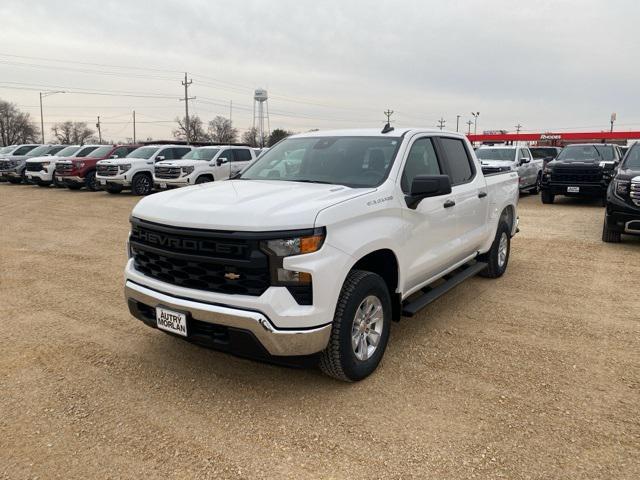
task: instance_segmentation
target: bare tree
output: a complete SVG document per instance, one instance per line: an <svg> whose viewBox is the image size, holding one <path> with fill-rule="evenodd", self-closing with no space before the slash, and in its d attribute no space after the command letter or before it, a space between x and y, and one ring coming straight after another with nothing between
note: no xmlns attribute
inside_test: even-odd
<svg viewBox="0 0 640 480"><path fill-rule="evenodd" d="M74 144L83 145L89 141L93 140L95 132L89 128L86 122L79 122L67 121L65 122L57 123L52 127L52 131L57 140L62 144Z"/></svg>
<svg viewBox="0 0 640 480"><path fill-rule="evenodd" d="M232 126L232 122L228 119L222 116L216 116L213 120L209 122L208 131L210 140L214 142L225 143L235 143L237 140L237 129Z"/></svg>
<svg viewBox="0 0 640 480"><path fill-rule="evenodd" d="M258 134L258 129L254 127L243 133L241 139L242 143L245 143L252 147L259 147Z"/></svg>
<svg viewBox="0 0 640 480"><path fill-rule="evenodd" d="M198 115L189 117L189 132L190 130L189 140L195 142L202 142L208 140L207 133L205 130L203 122ZM186 117L184 118L176 118L175 120L179 126L172 131L173 137L179 140L187 140L186 129Z"/></svg>
<svg viewBox="0 0 640 480"><path fill-rule="evenodd" d="M0 100L0 140L3 145L9 145L23 143L36 142L40 132L36 125L32 122L29 114L18 110L16 105L12 103Z"/></svg>
<svg viewBox="0 0 640 480"><path fill-rule="evenodd" d="M291 132L281 129L274 129L271 133L268 140L268 146L271 147L283 139L286 138L292 134Z"/></svg>

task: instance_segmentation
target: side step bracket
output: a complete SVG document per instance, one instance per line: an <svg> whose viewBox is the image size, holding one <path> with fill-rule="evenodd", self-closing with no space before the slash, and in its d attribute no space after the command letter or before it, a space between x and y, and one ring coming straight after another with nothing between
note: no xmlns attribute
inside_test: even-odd
<svg viewBox="0 0 640 480"><path fill-rule="evenodd" d="M489 266L484 262L476 262L444 276L445 282L433 288L427 287L423 288L423 295L408 303L403 304L402 316L412 317L419 311L470 277L474 276Z"/></svg>

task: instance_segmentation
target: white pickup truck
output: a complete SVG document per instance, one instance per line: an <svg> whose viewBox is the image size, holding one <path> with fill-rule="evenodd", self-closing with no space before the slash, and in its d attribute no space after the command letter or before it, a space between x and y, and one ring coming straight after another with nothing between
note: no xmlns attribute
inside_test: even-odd
<svg viewBox="0 0 640 480"><path fill-rule="evenodd" d="M239 172L252 161L256 158L253 148L240 146L205 146L194 149L178 160L166 160L155 163L154 180L155 187L161 189L174 188L215 181L225 180Z"/></svg>
<svg viewBox="0 0 640 480"><path fill-rule="evenodd" d="M518 173L520 190L525 190L532 194L537 194L540 189L542 177L543 159L533 157L528 147L504 146L482 146L476 150L476 155L481 163L482 171L486 174L495 173L507 170L514 170Z"/></svg>
<svg viewBox="0 0 640 480"><path fill-rule="evenodd" d="M391 321L412 315L460 282L476 274L493 278L501 276L507 268L511 238L517 231L518 174L512 170L485 177L468 139L456 133L417 129L395 129L388 126L383 130L317 131L289 137L267 151L235 179L168 191L142 199L132 211L124 289L130 312L146 324L196 343L242 355L278 361L317 358L322 371L344 381L358 381L373 372L382 358L389 336Z"/></svg>

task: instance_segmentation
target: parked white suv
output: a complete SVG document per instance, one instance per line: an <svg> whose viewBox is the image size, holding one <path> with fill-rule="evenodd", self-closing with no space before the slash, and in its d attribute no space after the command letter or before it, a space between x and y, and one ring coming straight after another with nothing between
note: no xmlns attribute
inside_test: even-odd
<svg viewBox="0 0 640 480"><path fill-rule="evenodd" d="M533 194L537 194L540 189L542 177L543 159L534 159L528 147L504 146L481 146L476 151L476 155L481 163L483 173L486 175L506 170L513 170L518 173L520 190L527 190Z"/></svg>
<svg viewBox="0 0 640 480"><path fill-rule="evenodd" d="M518 176L514 170L485 177L465 135L437 130L386 128L382 130L360 130L320 131L290 136L259 157L235 179L162 192L141 200L132 211L128 261L125 271L125 293L131 314L150 326L203 345L254 357L297 357L320 353L320 367L328 374L346 381L360 380L374 371L384 354L392 320L412 315L465 279L477 274L493 278L503 275L508 265L511 238L517 231Z"/></svg>
<svg viewBox="0 0 640 480"><path fill-rule="evenodd" d="M88 145L84 146L76 145L65 146L58 151L52 156L38 157L27 159L26 166L26 178L39 186L45 187L53 184L57 184L57 179L55 173L56 165L58 161L76 158L82 158L86 156L98 147L98 145Z"/></svg>
<svg viewBox="0 0 640 480"><path fill-rule="evenodd" d="M178 160L163 160L155 164L154 181L156 188L162 189L179 187L227 179L240 171L255 158L254 150L248 147L230 146L207 146L194 149Z"/></svg>
<svg viewBox="0 0 640 480"><path fill-rule="evenodd" d="M96 178L97 184L103 189L112 194L120 193L124 188L131 188L132 193L136 195L148 195L153 189L153 176L155 163L164 160L179 159L192 150L190 146L168 144L170 145L149 145L138 148L123 158L102 160L97 163Z"/></svg>

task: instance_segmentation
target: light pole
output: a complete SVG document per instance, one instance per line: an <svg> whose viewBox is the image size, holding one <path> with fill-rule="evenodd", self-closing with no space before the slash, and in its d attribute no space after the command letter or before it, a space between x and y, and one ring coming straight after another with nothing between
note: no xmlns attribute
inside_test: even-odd
<svg viewBox="0 0 640 480"><path fill-rule="evenodd" d="M474 135L477 135L477 123L480 112L471 112L471 114L474 118Z"/></svg>
<svg viewBox="0 0 640 480"><path fill-rule="evenodd" d="M456 132L459 132L459 121L461 117L461 115L456 115Z"/></svg>
<svg viewBox="0 0 640 480"><path fill-rule="evenodd" d="M42 144L46 143L45 142L44 132L43 109L43 105L42 101L43 97L51 96L60 93L67 93L64 91L47 91L43 92L39 92L40 101L40 105L41 127L41 132Z"/></svg>

